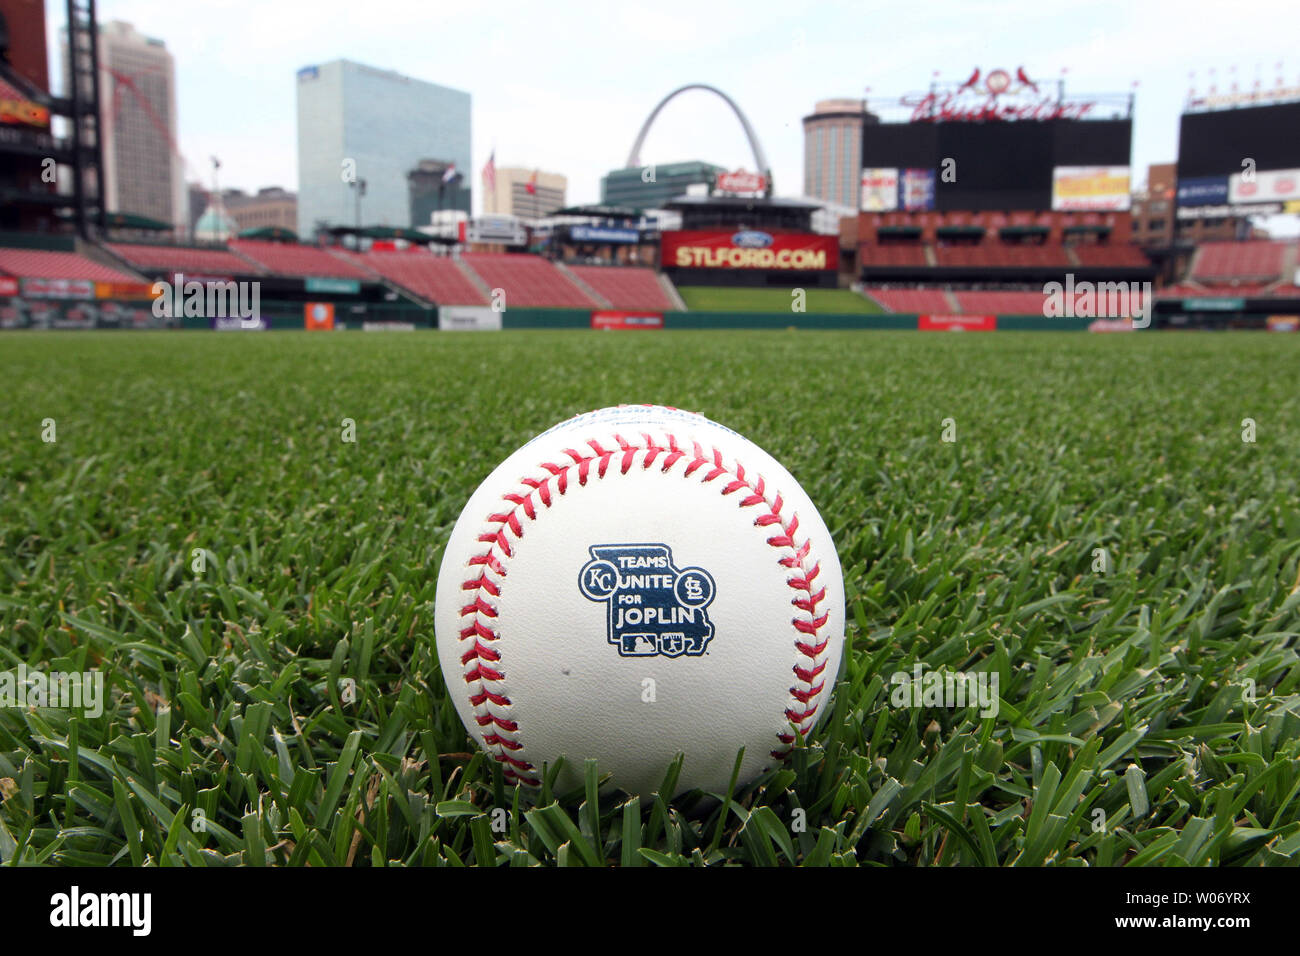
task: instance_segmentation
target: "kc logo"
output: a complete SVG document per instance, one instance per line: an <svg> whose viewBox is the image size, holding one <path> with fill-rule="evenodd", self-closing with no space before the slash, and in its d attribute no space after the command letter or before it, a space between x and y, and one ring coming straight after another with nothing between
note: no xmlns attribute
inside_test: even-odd
<svg viewBox="0 0 1300 956"><path fill-rule="evenodd" d="M711 576L701 568L676 569L669 547L663 544L638 544L634 545L599 545L590 547L591 560L582 567L578 581L581 593L590 600L607 605L607 641L617 647L620 656L702 656L714 632L705 610L715 597L715 584Z"/></svg>

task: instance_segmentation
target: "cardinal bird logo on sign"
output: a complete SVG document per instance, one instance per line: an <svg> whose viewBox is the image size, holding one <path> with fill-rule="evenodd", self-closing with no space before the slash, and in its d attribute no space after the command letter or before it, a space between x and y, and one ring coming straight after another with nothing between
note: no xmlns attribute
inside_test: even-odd
<svg viewBox="0 0 1300 956"><path fill-rule="evenodd" d="M607 604L607 641L617 648L621 657L661 656L703 656L715 630L705 610L715 596L715 582L708 572L700 568L677 569L674 565L670 548L663 544L640 544L632 545L600 545L589 547L591 558L580 570L579 589L589 600Z"/></svg>

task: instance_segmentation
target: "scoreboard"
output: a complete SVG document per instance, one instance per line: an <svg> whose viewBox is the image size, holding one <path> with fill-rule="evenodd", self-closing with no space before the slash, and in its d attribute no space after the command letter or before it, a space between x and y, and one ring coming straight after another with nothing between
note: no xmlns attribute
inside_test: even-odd
<svg viewBox="0 0 1300 956"><path fill-rule="evenodd" d="M1078 208L1060 204L1057 170L1097 170L1098 193L1089 209L1128 209L1127 173L1130 163L1132 131L1131 119L1096 120L1052 119L984 122L920 122L875 124L864 127L863 170L878 175L875 181L888 183L890 169L898 176L900 200L896 206L878 203L882 190L875 190L871 201L864 196L864 211L883 211L892 208L983 211L988 210L1040 210ZM1117 172L1125 180L1122 188L1114 188Z"/></svg>
<svg viewBox="0 0 1300 956"><path fill-rule="evenodd" d="M1300 102L1189 113L1181 116L1177 174L1177 217L1183 219L1236 215L1300 213Z"/></svg>

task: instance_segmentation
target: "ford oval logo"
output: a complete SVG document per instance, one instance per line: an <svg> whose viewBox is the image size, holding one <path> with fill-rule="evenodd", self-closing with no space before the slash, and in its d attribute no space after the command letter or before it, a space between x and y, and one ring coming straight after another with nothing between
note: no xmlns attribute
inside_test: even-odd
<svg viewBox="0 0 1300 956"><path fill-rule="evenodd" d="M737 247L746 248L765 248L772 244L773 238L770 234L760 231L743 231L735 234L732 238L732 244Z"/></svg>

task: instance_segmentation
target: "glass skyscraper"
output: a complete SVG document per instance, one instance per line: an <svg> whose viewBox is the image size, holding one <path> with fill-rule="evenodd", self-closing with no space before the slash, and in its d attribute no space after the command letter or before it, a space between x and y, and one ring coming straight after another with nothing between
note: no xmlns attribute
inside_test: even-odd
<svg viewBox="0 0 1300 956"><path fill-rule="evenodd" d="M471 166L471 94L345 60L339 60L300 69L297 76L298 171L298 233L307 240L322 226L357 225L358 189L348 182L349 175L365 182L364 195L360 196L360 217L362 226L408 227L429 224L412 222L409 174L424 161L455 164L461 191L470 187L473 177Z"/></svg>

